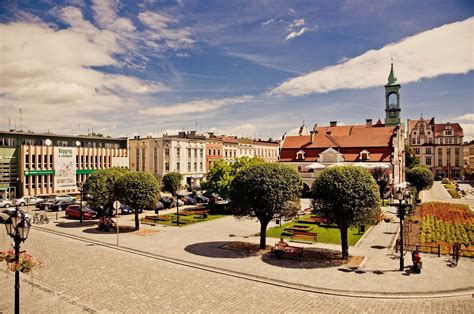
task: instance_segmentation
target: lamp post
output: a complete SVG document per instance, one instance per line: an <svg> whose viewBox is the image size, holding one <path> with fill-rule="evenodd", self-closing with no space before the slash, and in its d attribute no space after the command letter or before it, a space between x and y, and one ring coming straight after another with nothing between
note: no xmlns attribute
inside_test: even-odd
<svg viewBox="0 0 474 314"><path fill-rule="evenodd" d="M18 264L19 262L20 248L20 243L25 241L27 239L31 225L29 221L26 218L24 214L19 211L19 207L16 207L15 212L9 217L5 223L6 233L14 240L15 246L14 245L15 253L15 263ZM20 289L19 276L19 269L15 269L15 314L19 313L20 303L20 294L19 287Z"/></svg>
<svg viewBox="0 0 474 314"><path fill-rule="evenodd" d="M83 223L83 183L81 182L82 183L77 183L77 186L80 193L80 223Z"/></svg>
<svg viewBox="0 0 474 314"><path fill-rule="evenodd" d="M398 209L398 214L400 225L400 266L399 270L402 271L404 270L404 242L403 221L404 220L406 213L406 207L409 207L412 202L412 198L411 194L409 190L402 192L400 188L399 188L396 193L396 200L397 198L399 202ZM403 204L403 201L405 201L405 204Z"/></svg>
<svg viewBox="0 0 474 314"><path fill-rule="evenodd" d="M176 210L177 226L179 226L179 194L180 193L176 192Z"/></svg>

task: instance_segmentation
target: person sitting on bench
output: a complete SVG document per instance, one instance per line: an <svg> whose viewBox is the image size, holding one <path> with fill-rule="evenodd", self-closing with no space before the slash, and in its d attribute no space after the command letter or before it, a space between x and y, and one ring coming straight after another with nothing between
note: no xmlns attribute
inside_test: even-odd
<svg viewBox="0 0 474 314"><path fill-rule="evenodd" d="M285 242L283 238L280 238L280 241L275 244L277 245L275 245L278 249L282 249L282 250L289 245L288 244L288 243Z"/></svg>

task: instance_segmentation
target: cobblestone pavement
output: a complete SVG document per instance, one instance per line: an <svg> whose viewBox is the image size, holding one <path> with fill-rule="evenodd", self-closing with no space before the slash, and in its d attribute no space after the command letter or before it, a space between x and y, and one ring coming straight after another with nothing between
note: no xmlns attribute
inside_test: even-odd
<svg viewBox="0 0 474 314"><path fill-rule="evenodd" d="M342 313L359 313L394 312L412 313L471 313L474 303L472 296L429 299L400 300L340 297L325 295L258 282L175 264L144 256L34 230L33 229L23 248L42 260L44 267L36 272L33 278L22 275L22 308L24 312L46 313L57 312L69 313L86 311L134 313L153 312L224 312L228 313L257 312ZM6 277L4 270L1 274L2 294L0 300L0 312L12 312L12 292L4 292L12 287L13 276ZM0 247L5 248L7 244L7 236L1 233L0 240ZM35 283L36 287L32 287L25 280ZM0 269L5 270L3 262Z"/></svg>

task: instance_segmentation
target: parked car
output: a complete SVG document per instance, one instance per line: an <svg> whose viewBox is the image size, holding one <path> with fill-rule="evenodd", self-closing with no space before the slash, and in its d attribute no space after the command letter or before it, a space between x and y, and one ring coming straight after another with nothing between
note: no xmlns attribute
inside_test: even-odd
<svg viewBox="0 0 474 314"><path fill-rule="evenodd" d="M167 196L162 196L160 197L160 201L164 206L164 208L170 208L173 202L172 199Z"/></svg>
<svg viewBox="0 0 474 314"><path fill-rule="evenodd" d="M55 201L54 201L50 208L50 210L55 211L60 211L66 209L68 206L76 204L74 203L76 202L57 200Z"/></svg>
<svg viewBox="0 0 474 314"><path fill-rule="evenodd" d="M55 201L55 199L53 198L49 198L49 199L36 203L35 207L40 209L41 210L46 210L50 209Z"/></svg>
<svg viewBox="0 0 474 314"><path fill-rule="evenodd" d="M65 201L68 202L74 203L78 200L75 197L65 194L61 195L57 195L55 198L55 200Z"/></svg>
<svg viewBox="0 0 474 314"><path fill-rule="evenodd" d="M182 202L186 205L193 205L197 204L197 201L190 195L180 195L179 197Z"/></svg>
<svg viewBox="0 0 474 314"><path fill-rule="evenodd" d="M14 205L18 206L33 205L44 200L44 199L33 196L25 196L14 200Z"/></svg>
<svg viewBox="0 0 474 314"><path fill-rule="evenodd" d="M66 208L65 212L65 216L68 218L80 219L81 212L81 208L80 205L70 205ZM88 207L83 207L82 210L82 216L84 220L89 220L94 218L97 216L97 212Z"/></svg>
<svg viewBox="0 0 474 314"><path fill-rule="evenodd" d="M121 215L125 215L134 213L134 211L130 206L122 203L119 209ZM116 210L111 206L109 206L105 209L104 214L110 216L115 216L116 212Z"/></svg>
<svg viewBox="0 0 474 314"><path fill-rule="evenodd" d="M183 206L185 205L183 201L182 200L178 200L178 202L179 206ZM171 205L171 207L174 207L178 206L176 204L176 200L174 200Z"/></svg>
<svg viewBox="0 0 474 314"><path fill-rule="evenodd" d="M199 194L195 196L195 198L198 204L199 203L207 203L209 202L209 198L201 194Z"/></svg>
<svg viewBox="0 0 474 314"><path fill-rule="evenodd" d="M12 201L8 200L0 200L0 207L3 208L7 208L12 206L12 204L13 206Z"/></svg>

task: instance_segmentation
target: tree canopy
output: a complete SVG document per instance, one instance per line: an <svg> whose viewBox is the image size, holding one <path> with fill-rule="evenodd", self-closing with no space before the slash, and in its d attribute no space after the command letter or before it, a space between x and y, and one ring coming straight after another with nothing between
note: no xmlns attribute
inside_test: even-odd
<svg viewBox="0 0 474 314"><path fill-rule="evenodd" d="M281 164L271 163L265 163L251 166L239 171L231 183L230 196L233 214L238 217L256 217L259 221L261 226L260 231L260 248L264 249L266 245L266 230L269 222L274 218L288 215L288 213L295 213L299 207L299 198L302 188L302 181L295 169Z"/></svg>
<svg viewBox="0 0 474 314"><path fill-rule="evenodd" d="M416 156L413 149L412 149L409 144L405 145L405 167L408 169L410 169L419 165L420 163L418 156L417 158Z"/></svg>
<svg viewBox="0 0 474 314"><path fill-rule="evenodd" d="M119 178L115 184L115 191L120 201L131 206L135 212L135 229L139 230L139 223L138 214L140 209L150 208L155 206L160 194L160 187L159 183L153 175L145 172L135 172L126 175Z"/></svg>
<svg viewBox="0 0 474 314"><path fill-rule="evenodd" d="M314 182L312 186L315 211L339 227L341 234L341 239L342 257L346 259L349 255L347 236L348 227L363 225L372 222L378 211L380 205L379 188L373 177L363 168L352 166L337 166L323 170L319 176Z"/></svg>
<svg viewBox="0 0 474 314"><path fill-rule="evenodd" d="M235 162L229 165L223 160L219 160L213 163L212 167L210 168L208 172L206 181L202 184L203 189L210 193L215 193L227 199L230 195L230 189L232 181L237 173L251 166L257 165L266 163L263 159L256 157L251 158L247 157L236 158Z"/></svg>
<svg viewBox="0 0 474 314"><path fill-rule="evenodd" d="M378 184L379 188L380 197L383 199L384 197L384 193L388 186L390 178L389 175L388 170L380 167L379 167L372 169L371 173L377 184Z"/></svg>
<svg viewBox="0 0 474 314"><path fill-rule="evenodd" d="M416 199L418 199L419 193L420 191L431 188L434 182L434 177L431 171L427 167L423 166L416 166L406 172L406 180L410 183L416 188L417 192Z"/></svg>
<svg viewBox="0 0 474 314"><path fill-rule="evenodd" d="M111 202L115 199L114 185L118 179L125 175L129 173L128 169L115 167L117 168L104 169L98 170L90 175L88 177L83 186L83 193L86 197L87 201L89 205L95 208L104 208Z"/></svg>
<svg viewBox="0 0 474 314"><path fill-rule="evenodd" d="M166 174L165 174L162 179L162 189L163 191L171 193L172 195L176 195L180 188L182 179L183 178L181 174L177 172L171 172Z"/></svg>

